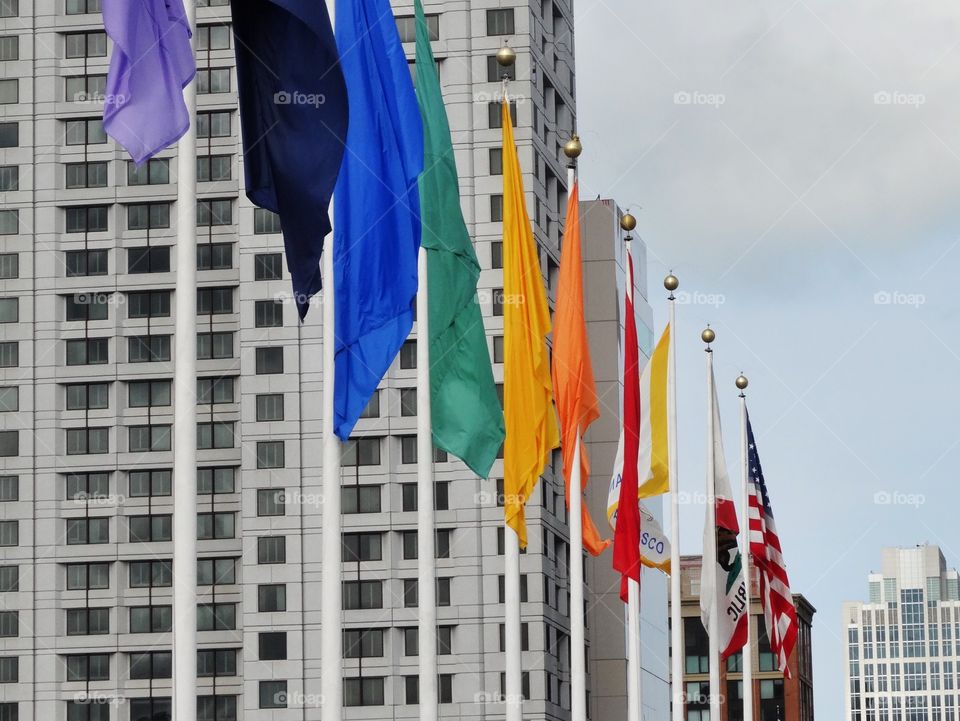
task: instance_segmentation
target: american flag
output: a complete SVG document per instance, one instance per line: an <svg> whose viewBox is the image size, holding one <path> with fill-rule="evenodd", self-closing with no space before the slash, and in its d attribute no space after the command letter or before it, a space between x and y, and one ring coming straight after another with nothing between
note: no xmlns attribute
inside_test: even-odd
<svg viewBox="0 0 960 721"><path fill-rule="evenodd" d="M788 679L791 675L788 666L788 659L796 643L798 632L797 617L768 494L750 422L748 416L747 427L749 481L748 495L749 505L749 534L751 559L759 571L761 598L763 602L766 629L772 652L777 656L780 670Z"/></svg>

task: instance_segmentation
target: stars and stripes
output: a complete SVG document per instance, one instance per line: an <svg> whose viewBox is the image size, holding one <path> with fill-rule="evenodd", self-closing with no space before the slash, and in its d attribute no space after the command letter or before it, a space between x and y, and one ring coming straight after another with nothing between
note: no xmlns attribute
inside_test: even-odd
<svg viewBox="0 0 960 721"><path fill-rule="evenodd" d="M760 594L763 604L766 628L772 653L778 658L779 669L789 678L788 659L796 643L798 631L797 617L768 494L750 422L748 416L747 425L749 483L748 491L749 511L749 543L751 557L759 572L760 584Z"/></svg>

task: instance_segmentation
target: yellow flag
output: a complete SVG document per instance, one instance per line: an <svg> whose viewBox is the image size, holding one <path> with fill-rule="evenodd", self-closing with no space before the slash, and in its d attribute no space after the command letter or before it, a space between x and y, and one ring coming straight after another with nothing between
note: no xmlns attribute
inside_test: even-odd
<svg viewBox="0 0 960 721"><path fill-rule="evenodd" d="M552 394L551 371L545 340L551 329L550 316L534 239L526 206L521 174L508 106L505 101L502 105L503 148L503 244L504 392L504 417L506 432L504 451L504 488L505 522L518 534L521 549L527 546L527 532L524 514L525 505L543 471L550 451L559 445L559 435Z"/></svg>

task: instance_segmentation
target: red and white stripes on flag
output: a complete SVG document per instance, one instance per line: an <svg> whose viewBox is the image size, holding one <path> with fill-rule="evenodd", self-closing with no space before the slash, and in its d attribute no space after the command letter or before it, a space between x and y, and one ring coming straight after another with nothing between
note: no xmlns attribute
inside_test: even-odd
<svg viewBox="0 0 960 721"><path fill-rule="evenodd" d="M751 557L759 572L761 597L763 605L766 628L771 650L778 659L779 669L787 678L791 677L788 660L796 644L798 633L798 622L787 573L757 450L748 415L747 422L748 464L749 537Z"/></svg>

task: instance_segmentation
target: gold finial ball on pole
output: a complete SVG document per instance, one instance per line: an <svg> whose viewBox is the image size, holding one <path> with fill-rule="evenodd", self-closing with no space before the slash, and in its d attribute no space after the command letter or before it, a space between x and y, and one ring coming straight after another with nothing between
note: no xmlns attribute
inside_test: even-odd
<svg viewBox="0 0 960 721"><path fill-rule="evenodd" d="M629 213L625 213L620 220L620 225L622 229L628 233L632 231L636 228L636 219L633 215Z"/></svg>
<svg viewBox="0 0 960 721"><path fill-rule="evenodd" d="M674 291L679 287L679 279L671 273L667 276L666 276L663 282L665 289L672 293Z"/></svg>
<svg viewBox="0 0 960 721"><path fill-rule="evenodd" d="M506 44L496 53L496 60L499 65L504 68L508 68L514 65L516 58L516 52Z"/></svg>
<svg viewBox="0 0 960 721"><path fill-rule="evenodd" d="M748 380L742 373L735 379L735 384L738 389L742 391L748 387Z"/></svg>
<svg viewBox="0 0 960 721"><path fill-rule="evenodd" d="M714 331L708 326L707 328L702 331L701 336L702 341L707 344L714 342L716 335Z"/></svg>
<svg viewBox="0 0 960 721"><path fill-rule="evenodd" d="M568 159L575 160L582 154L582 144L578 135L574 134L563 146L563 152Z"/></svg>

